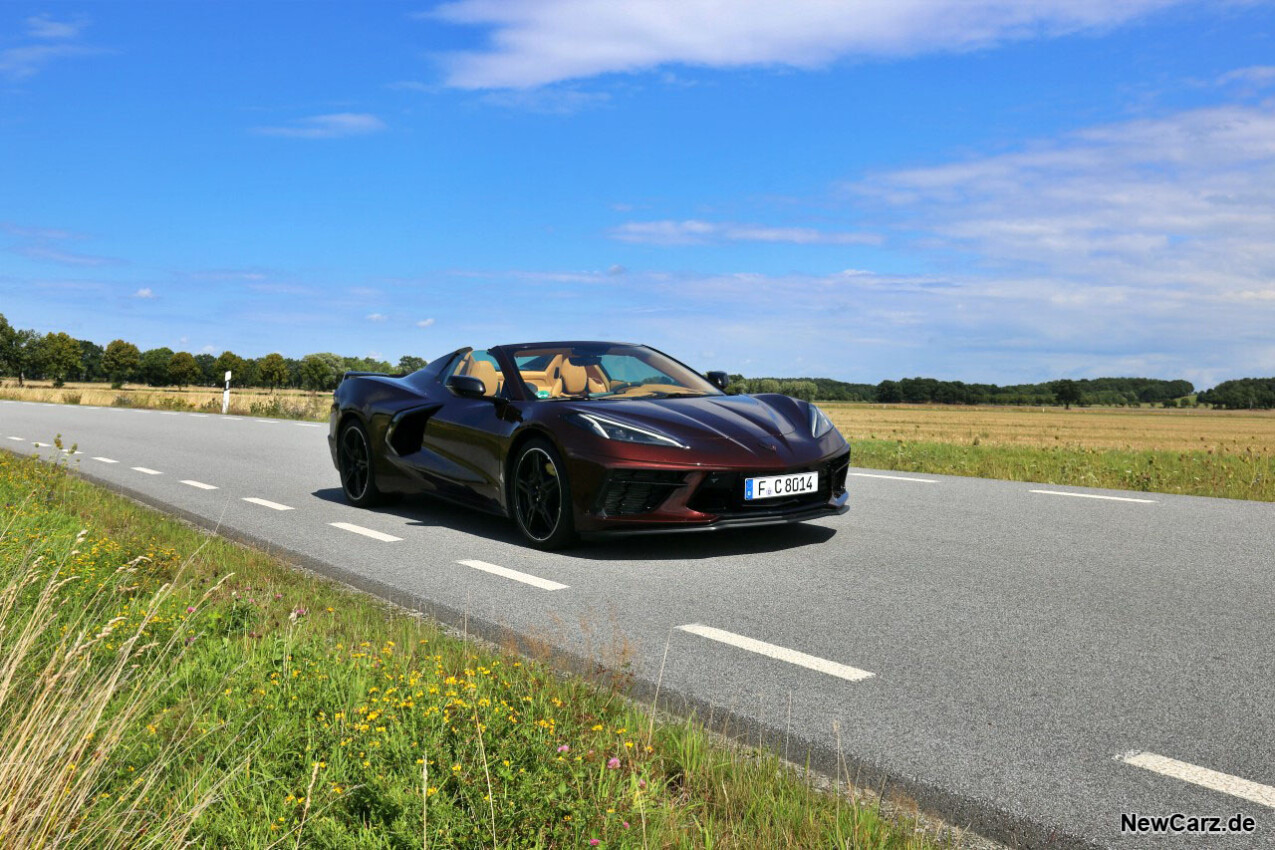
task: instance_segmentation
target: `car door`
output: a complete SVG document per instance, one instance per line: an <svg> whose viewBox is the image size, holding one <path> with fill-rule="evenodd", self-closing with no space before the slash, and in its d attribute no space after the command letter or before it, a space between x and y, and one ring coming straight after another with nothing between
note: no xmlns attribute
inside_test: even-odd
<svg viewBox="0 0 1275 850"><path fill-rule="evenodd" d="M498 362L487 350L475 350L459 358L441 378L446 388L446 379L456 374L479 377L484 380L488 391L483 398L463 397L448 389L442 408L429 419L423 434L423 448L443 462L436 465L433 472L439 478L446 495L497 511L502 503L503 461L504 450L517 423L510 415L511 408L502 395L504 377Z"/></svg>

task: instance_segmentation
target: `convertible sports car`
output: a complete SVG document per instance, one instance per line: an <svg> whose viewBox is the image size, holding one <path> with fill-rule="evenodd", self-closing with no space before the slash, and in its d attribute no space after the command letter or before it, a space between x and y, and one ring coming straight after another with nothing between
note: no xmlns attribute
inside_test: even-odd
<svg viewBox="0 0 1275 850"><path fill-rule="evenodd" d="M514 519L529 545L540 549L562 548L582 535L714 529L801 521L843 513L848 509L845 485L851 449L817 406L779 394L725 395L726 373L710 372L705 377L661 352L645 346L610 342L549 342L460 349L405 377L349 371L335 392L328 441L348 502L369 507L399 493L428 493Z"/></svg>

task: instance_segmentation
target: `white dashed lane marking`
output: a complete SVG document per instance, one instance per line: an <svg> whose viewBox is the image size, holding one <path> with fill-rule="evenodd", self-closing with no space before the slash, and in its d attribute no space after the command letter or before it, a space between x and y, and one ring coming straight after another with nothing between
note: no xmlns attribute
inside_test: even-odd
<svg viewBox="0 0 1275 850"><path fill-rule="evenodd" d="M901 476L866 473L849 473L849 475L857 477L864 477L914 482L921 483L937 483L937 480Z"/></svg>
<svg viewBox="0 0 1275 850"><path fill-rule="evenodd" d="M243 501L269 508L278 511L282 511L293 510L292 506L288 506L267 500L255 497L243 497Z"/></svg>
<svg viewBox="0 0 1275 850"><path fill-rule="evenodd" d="M301 427L316 428L321 428L326 426L316 423L294 423Z"/></svg>
<svg viewBox="0 0 1275 850"><path fill-rule="evenodd" d="M1264 785L1248 780L1149 752L1133 752L1116 756L1117 760L1190 783L1269 807L1275 808L1275 787Z"/></svg>
<svg viewBox="0 0 1275 850"><path fill-rule="evenodd" d="M385 542L394 542L402 540L402 538L349 523L341 522L331 522L329 525L340 529L365 536L374 539Z"/></svg>
<svg viewBox="0 0 1275 850"><path fill-rule="evenodd" d="M1029 492L1040 494L1063 496L1082 498L1141 503L1156 503L1157 500L1150 499L1110 496L1060 491L1044 490L1036 490L1034 489Z"/></svg>
<svg viewBox="0 0 1275 850"><path fill-rule="evenodd" d="M492 574L500 576L551 591L566 589L570 586L521 572L478 560L460 560L456 563Z"/></svg>
<svg viewBox="0 0 1275 850"><path fill-rule="evenodd" d="M18 436L9 436L8 439L12 441L25 441L25 438Z"/></svg>
<svg viewBox="0 0 1275 850"><path fill-rule="evenodd" d="M215 490L219 487L194 480L182 480L181 483L200 489L207 490Z"/></svg>
<svg viewBox="0 0 1275 850"><path fill-rule="evenodd" d="M91 458L102 463L113 464L117 463L119 461L105 457L96 457Z"/></svg>
<svg viewBox="0 0 1275 850"><path fill-rule="evenodd" d="M163 473L149 468L137 466L139 467L132 467L131 469L138 472L149 475L159 475Z"/></svg>
<svg viewBox="0 0 1275 850"><path fill-rule="evenodd" d="M678 629L742 649L851 681L857 681L873 677L873 673L776 645L701 624L691 624L677 627Z"/></svg>

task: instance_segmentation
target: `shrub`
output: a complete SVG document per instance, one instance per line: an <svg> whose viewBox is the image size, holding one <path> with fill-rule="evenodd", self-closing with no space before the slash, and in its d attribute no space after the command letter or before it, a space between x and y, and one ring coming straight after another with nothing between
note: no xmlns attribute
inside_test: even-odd
<svg viewBox="0 0 1275 850"><path fill-rule="evenodd" d="M190 403L178 396L165 396L160 398L156 406L160 409L166 410L183 411L187 411L194 408Z"/></svg>
<svg viewBox="0 0 1275 850"><path fill-rule="evenodd" d="M76 405L81 404L82 394L77 392L67 392L62 395L62 401L66 404Z"/></svg>
<svg viewBox="0 0 1275 850"><path fill-rule="evenodd" d="M131 396L120 394L113 399L111 406L116 407L130 407L134 406L134 402Z"/></svg>

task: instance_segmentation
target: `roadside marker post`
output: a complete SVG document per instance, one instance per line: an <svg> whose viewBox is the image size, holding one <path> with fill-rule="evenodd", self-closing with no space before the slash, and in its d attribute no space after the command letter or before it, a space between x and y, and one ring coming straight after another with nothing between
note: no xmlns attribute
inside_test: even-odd
<svg viewBox="0 0 1275 850"><path fill-rule="evenodd" d="M224 415L228 413L230 391L231 371L225 371L225 388L223 394L222 414Z"/></svg>

